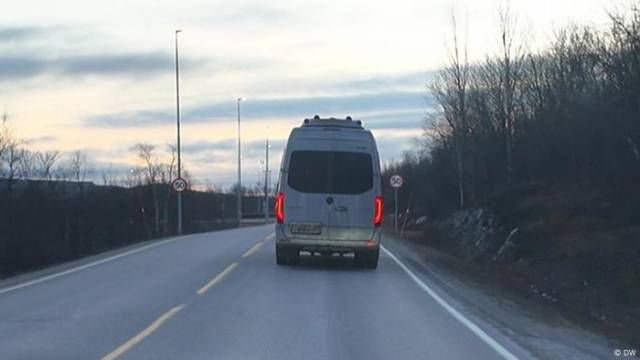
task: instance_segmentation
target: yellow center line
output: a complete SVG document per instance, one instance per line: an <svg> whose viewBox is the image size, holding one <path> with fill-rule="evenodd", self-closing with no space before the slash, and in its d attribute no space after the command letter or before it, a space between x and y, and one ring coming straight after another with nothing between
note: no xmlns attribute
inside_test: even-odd
<svg viewBox="0 0 640 360"><path fill-rule="evenodd" d="M178 312L186 305L182 304L173 308L161 316L145 329L141 332L132 338L110 353L102 358L102 360L112 360L117 358L132 348L137 344L157 330L161 325L172 317Z"/></svg>
<svg viewBox="0 0 640 360"><path fill-rule="evenodd" d="M229 273L239 265L237 262L234 262L209 282L200 289L197 292L198 295L202 295L204 293L210 288L218 283Z"/></svg>
<svg viewBox="0 0 640 360"><path fill-rule="evenodd" d="M244 254L243 253L242 258L246 258L254 254L263 244L263 242L260 242L256 244L251 248Z"/></svg>

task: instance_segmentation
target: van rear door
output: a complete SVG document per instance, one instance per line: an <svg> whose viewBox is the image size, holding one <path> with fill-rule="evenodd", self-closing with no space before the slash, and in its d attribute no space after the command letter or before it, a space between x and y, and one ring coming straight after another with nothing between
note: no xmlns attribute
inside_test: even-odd
<svg viewBox="0 0 640 360"><path fill-rule="evenodd" d="M332 142L332 155L330 159L330 172L331 196L333 200L329 213L329 240L368 240L373 238L373 218L375 191L375 180L371 144L367 141L357 141L353 139L344 139L334 138Z"/></svg>
<svg viewBox="0 0 640 360"><path fill-rule="evenodd" d="M325 139L301 139L296 142L289 155L288 164L286 172L286 186L284 206L285 212L285 236L301 239L326 240L328 236L329 206L327 202L329 183L329 175L328 171L330 158L331 144Z"/></svg>

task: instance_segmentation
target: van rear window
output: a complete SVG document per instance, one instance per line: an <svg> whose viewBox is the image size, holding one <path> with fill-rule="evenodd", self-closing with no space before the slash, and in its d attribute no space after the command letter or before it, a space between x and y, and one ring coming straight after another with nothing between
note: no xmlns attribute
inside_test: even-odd
<svg viewBox="0 0 640 360"><path fill-rule="evenodd" d="M373 187L373 176L371 155L366 153L352 152L333 152L333 176L332 189L331 193L338 194L357 194L365 192L369 190Z"/></svg>
<svg viewBox="0 0 640 360"><path fill-rule="evenodd" d="M292 188L298 191L308 193L327 193L329 184L328 176L329 160L329 152L319 151L294 151L291 155L287 177L288 185Z"/></svg>
<svg viewBox="0 0 640 360"><path fill-rule="evenodd" d="M373 178L372 159L370 154L357 152L323 151L294 151L291 155L287 178L288 185L295 190L306 193L356 194L360 194L369 190L373 187Z"/></svg>

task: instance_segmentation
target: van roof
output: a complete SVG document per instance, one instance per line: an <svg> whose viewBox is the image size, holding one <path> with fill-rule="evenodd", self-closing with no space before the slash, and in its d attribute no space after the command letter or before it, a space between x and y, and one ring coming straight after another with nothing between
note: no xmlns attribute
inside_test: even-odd
<svg viewBox="0 0 640 360"><path fill-rule="evenodd" d="M360 129L364 129L360 120L353 120L349 115L344 119L338 119L333 117L329 118L321 118L317 114L311 119L308 118L303 121L301 127L320 127L341 128Z"/></svg>

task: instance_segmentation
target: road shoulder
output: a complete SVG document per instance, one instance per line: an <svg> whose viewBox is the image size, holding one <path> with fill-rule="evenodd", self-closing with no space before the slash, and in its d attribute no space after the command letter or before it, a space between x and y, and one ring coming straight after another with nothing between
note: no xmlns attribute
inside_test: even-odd
<svg viewBox="0 0 640 360"><path fill-rule="evenodd" d="M522 298L503 289L489 276L474 271L468 267L461 267L447 255L432 249L416 245L409 242L385 236L383 244L413 270L457 302L476 317L528 351L532 356L542 358L573 359L608 358L613 357L613 350L622 346L614 341L580 328L565 318L557 311L529 299Z"/></svg>

